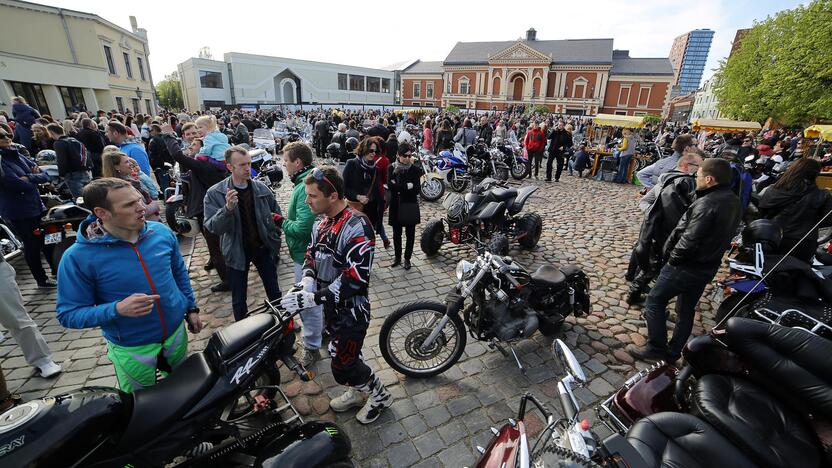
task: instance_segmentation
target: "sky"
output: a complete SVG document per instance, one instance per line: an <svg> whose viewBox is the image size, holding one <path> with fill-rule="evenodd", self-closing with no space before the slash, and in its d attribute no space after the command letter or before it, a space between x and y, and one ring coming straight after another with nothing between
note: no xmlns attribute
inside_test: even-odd
<svg viewBox="0 0 832 468"><path fill-rule="evenodd" d="M145 0L128 2L111 2L83 0L46 0L44 4L96 14L130 31L129 15L137 16L138 26L148 30L151 69L155 83L176 69L177 64L197 55L201 47L209 47L215 60L221 60L225 52L240 52L378 68L409 60L443 60L457 42L517 40L531 27L536 28L538 40L596 38L614 38L614 48L629 50L631 57L667 57L674 37L693 29L708 28L715 32L703 80L711 76L720 59L728 55L735 32L784 9L790 9L804 2L784 0L697 0L685 3L678 0L643 0L638 2L619 0L566 1L515 0L500 2L439 1L403 2L258 1L194 2Z"/></svg>

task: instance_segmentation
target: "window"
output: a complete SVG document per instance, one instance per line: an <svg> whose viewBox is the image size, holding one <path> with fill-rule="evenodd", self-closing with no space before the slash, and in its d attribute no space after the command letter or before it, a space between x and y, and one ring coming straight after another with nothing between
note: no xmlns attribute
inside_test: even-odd
<svg viewBox="0 0 832 468"><path fill-rule="evenodd" d="M468 78L464 77L459 80L459 81L458 85L460 94L469 94L469 83Z"/></svg>
<svg viewBox="0 0 832 468"><path fill-rule="evenodd" d="M649 100L651 91L651 87L647 86L642 86L639 90L638 102L637 103L638 107L648 107Z"/></svg>
<svg viewBox="0 0 832 468"><path fill-rule="evenodd" d="M380 92L381 86L381 79L377 77L367 77L367 92Z"/></svg>
<svg viewBox="0 0 832 468"><path fill-rule="evenodd" d="M627 115L627 111L615 111L614 115Z"/></svg>
<svg viewBox="0 0 832 468"><path fill-rule="evenodd" d="M149 99L145 99L145 101L146 111L148 115L152 115L153 113L151 102Z"/></svg>
<svg viewBox="0 0 832 468"><path fill-rule="evenodd" d="M421 83L419 82L414 82L413 85L413 98L420 98L421 96Z"/></svg>
<svg viewBox="0 0 832 468"><path fill-rule="evenodd" d="M222 73L220 72L199 70L200 83L200 87L204 88L223 89Z"/></svg>
<svg viewBox="0 0 832 468"><path fill-rule="evenodd" d="M384 93L390 93L390 79L386 78L382 78L381 81L381 92Z"/></svg>
<svg viewBox="0 0 832 468"><path fill-rule="evenodd" d="M112 54L111 47L105 45L103 46L109 73L115 76L116 71Z"/></svg>
<svg viewBox="0 0 832 468"><path fill-rule="evenodd" d="M126 69L126 73L128 78L133 78L132 70L130 62L129 54L125 52L123 55L124 60Z"/></svg>
<svg viewBox="0 0 832 468"><path fill-rule="evenodd" d="M66 113L68 115L73 112L82 112L86 110L85 102L81 88L67 87L57 87L61 95Z"/></svg>
<svg viewBox="0 0 832 468"><path fill-rule="evenodd" d="M446 88L445 92L449 94L452 92L452 87L451 83L452 79L452 75L450 75L446 81Z"/></svg>
<svg viewBox="0 0 832 468"><path fill-rule="evenodd" d="M140 104L139 106L140 100L137 98L133 98L131 99L132 103L133 114L135 115L139 113L140 113Z"/></svg>
<svg viewBox="0 0 832 468"><path fill-rule="evenodd" d="M425 93L425 97L428 98L433 98L433 90L434 86L433 82L427 82L426 84Z"/></svg>
<svg viewBox="0 0 832 468"><path fill-rule="evenodd" d="M339 73L338 76L338 89L341 90L348 90L348 75L346 74Z"/></svg>
<svg viewBox="0 0 832 468"><path fill-rule="evenodd" d="M357 91L365 91L365 77L361 75L349 75L349 86L350 90Z"/></svg>
<svg viewBox="0 0 832 468"><path fill-rule="evenodd" d="M116 99L117 110L121 113L125 112L124 111L123 101L122 97L118 97L114 98Z"/></svg>
<svg viewBox="0 0 832 468"><path fill-rule="evenodd" d="M15 94L25 98L30 106L38 110L42 114L50 114L41 85L36 84L17 82L10 82L10 83Z"/></svg>
<svg viewBox="0 0 832 468"><path fill-rule="evenodd" d="M140 73L140 77L142 81L145 81L146 79L144 70L143 61L141 57L137 57L138 67Z"/></svg>
<svg viewBox="0 0 832 468"><path fill-rule="evenodd" d="M630 85L620 87L619 94L617 104L620 107L625 107L628 105L630 94Z"/></svg>

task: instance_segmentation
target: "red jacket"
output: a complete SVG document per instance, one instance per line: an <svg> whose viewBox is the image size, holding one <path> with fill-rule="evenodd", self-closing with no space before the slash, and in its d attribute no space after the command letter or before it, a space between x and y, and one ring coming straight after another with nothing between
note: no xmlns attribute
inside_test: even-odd
<svg viewBox="0 0 832 468"><path fill-rule="evenodd" d="M546 137L540 128L535 129L530 129L527 133L524 139L524 144L528 152L540 152L544 150L546 142Z"/></svg>
<svg viewBox="0 0 832 468"><path fill-rule="evenodd" d="M384 155L378 156L376 161L377 175L376 177L383 192L383 187L387 182L387 178L388 168L390 163L388 157Z"/></svg>

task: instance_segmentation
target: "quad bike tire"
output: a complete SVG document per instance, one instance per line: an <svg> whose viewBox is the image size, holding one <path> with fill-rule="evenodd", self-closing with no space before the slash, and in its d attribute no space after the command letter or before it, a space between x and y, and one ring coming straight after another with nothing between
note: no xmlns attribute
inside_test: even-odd
<svg viewBox="0 0 832 468"><path fill-rule="evenodd" d="M536 246L540 239L542 234L542 218L536 213L526 213L518 219L515 225L515 230L517 234L519 245L526 249L532 249Z"/></svg>
<svg viewBox="0 0 832 468"><path fill-rule="evenodd" d="M444 242L445 234L444 226L442 220L432 220L424 227L420 240L420 246L423 252L428 256L433 256L438 252Z"/></svg>
<svg viewBox="0 0 832 468"><path fill-rule="evenodd" d="M509 250L509 242L508 237L503 234L497 233L492 236L488 243L490 252L493 254L503 256L507 255Z"/></svg>

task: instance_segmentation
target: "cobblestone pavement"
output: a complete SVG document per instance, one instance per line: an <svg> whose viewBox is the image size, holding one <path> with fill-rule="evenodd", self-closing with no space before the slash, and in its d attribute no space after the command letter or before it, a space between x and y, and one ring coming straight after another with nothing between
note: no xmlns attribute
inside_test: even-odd
<svg viewBox="0 0 832 468"><path fill-rule="evenodd" d="M512 360L470 339L460 362L441 375L427 379L410 379L389 369L380 355L377 336L383 320L400 304L421 299L442 299L452 284L455 262L472 256L471 248L445 245L436 257L426 258L418 248L418 237L411 271L390 267L393 253L378 246L370 291L373 317L363 351L366 360L394 395L394 405L369 427L360 425L352 412L337 415L329 410L328 401L343 390L333 379L327 358L317 363L315 382L303 383L284 373L285 390L304 418L338 421L352 439L354 459L362 466L471 466L475 460L475 445L485 446L490 438L489 426L498 426L518 411L520 395L527 390L541 397L550 409L558 411L556 367L550 352L551 339L538 334L515 347L529 372L524 377ZM527 268L547 262L576 263L591 277L593 313L585 318L568 317L562 337L571 346L590 380L575 392L585 408L583 415L603 437L607 433L590 409L619 386L638 364L622 349L627 343L644 344L646 333L640 309L629 308L624 301L627 287L623 277L641 218L634 187L564 176L560 182L527 181L540 186L525 208L540 213L545 221L542 239L533 251L512 251L512 255ZM117 385L99 330L65 330L54 317L54 294L38 290L21 257L12 262L28 309L65 372L49 381L35 376L11 337L0 343L0 362L11 390L21 393L25 399L57 394L85 385ZM192 352L202 348L213 331L232 321L230 293L211 293L208 288L216 281L214 274L201 269L208 255L201 237L182 248L188 256L193 286L207 326L190 344ZM695 335L714 324L709 285L696 313ZM250 304L261 303L265 295L255 272L250 277ZM442 216L440 203L422 203L422 222ZM287 291L293 280L290 262L282 262L279 269L281 287ZM526 421L533 435L542 430L542 421L533 412ZM289 189L283 186L277 196L284 211Z"/></svg>

